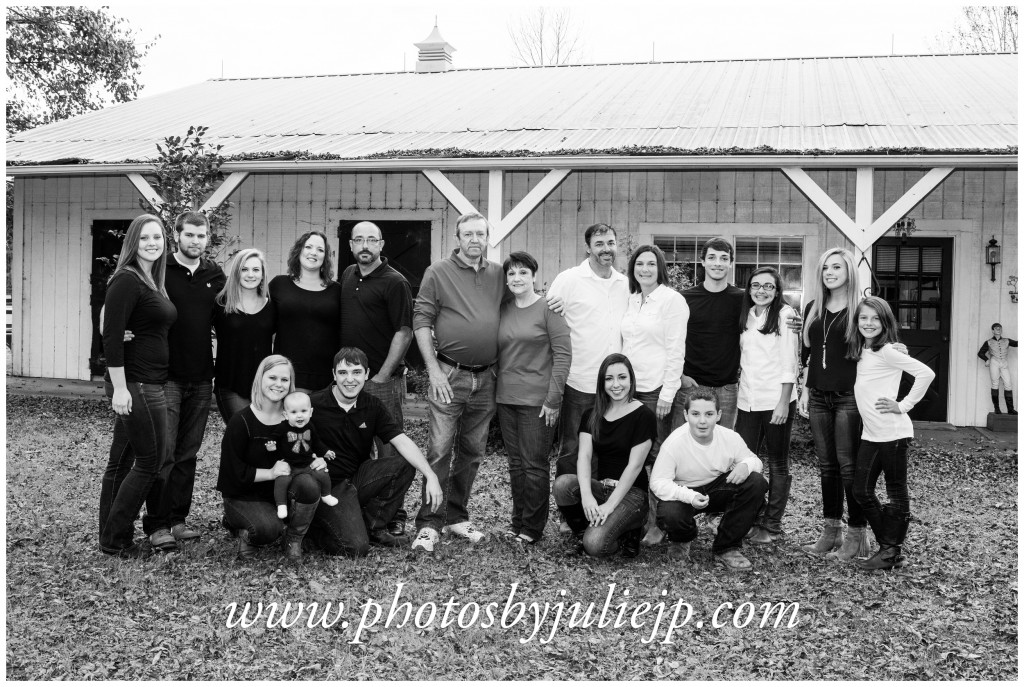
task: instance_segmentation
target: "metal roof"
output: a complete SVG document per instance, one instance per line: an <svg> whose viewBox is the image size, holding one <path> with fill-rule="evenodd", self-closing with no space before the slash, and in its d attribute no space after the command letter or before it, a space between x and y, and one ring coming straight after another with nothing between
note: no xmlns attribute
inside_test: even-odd
<svg viewBox="0 0 1024 687"><path fill-rule="evenodd" d="M6 140L7 164L40 164L61 160L106 163L153 160L157 142L170 135L183 135L190 125L208 126L207 142L223 145L222 155L261 159L288 154L325 159L416 156L420 157L681 154L756 154L1017 153L1017 54L1000 54L811 58L530 67L275 78L216 79L23 132Z"/></svg>

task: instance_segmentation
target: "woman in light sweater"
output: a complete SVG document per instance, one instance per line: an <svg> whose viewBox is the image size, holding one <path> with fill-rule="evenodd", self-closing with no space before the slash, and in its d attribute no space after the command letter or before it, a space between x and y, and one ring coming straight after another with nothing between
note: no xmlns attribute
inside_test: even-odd
<svg viewBox="0 0 1024 687"><path fill-rule="evenodd" d="M913 425L907 414L923 397L935 374L928 366L893 347L898 341L898 326L888 302L876 297L866 297L857 307L857 338L861 348L854 391L863 426L854 482L854 495L863 510L880 548L870 559L856 561L860 567L869 570L890 569L903 563L902 550L910 519L910 500L907 485L908 447L913 435ZM914 376L914 384L903 400L895 401L903 372ZM884 473L889 503L883 506L875 494L878 477Z"/></svg>

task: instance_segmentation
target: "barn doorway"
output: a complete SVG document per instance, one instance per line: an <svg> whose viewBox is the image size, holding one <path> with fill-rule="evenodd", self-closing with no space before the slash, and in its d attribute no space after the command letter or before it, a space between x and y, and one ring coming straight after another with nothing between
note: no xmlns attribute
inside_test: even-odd
<svg viewBox="0 0 1024 687"><path fill-rule="evenodd" d="M108 279L114 271L125 233L132 220L123 219L99 219L93 221L91 228L92 244L92 253L90 281L90 302L92 329L92 340L89 360L90 374L94 379L102 377L107 369L102 347L102 337L100 327L100 313L104 303Z"/></svg>

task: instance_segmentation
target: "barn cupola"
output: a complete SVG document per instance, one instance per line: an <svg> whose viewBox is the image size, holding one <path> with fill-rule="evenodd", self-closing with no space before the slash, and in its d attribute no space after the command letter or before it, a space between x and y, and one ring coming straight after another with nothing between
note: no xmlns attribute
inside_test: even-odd
<svg viewBox="0 0 1024 687"><path fill-rule="evenodd" d="M419 51L416 67L416 71L425 73L449 71L452 67L452 53L456 49L440 35L436 22L433 30L427 38L420 42L415 44Z"/></svg>

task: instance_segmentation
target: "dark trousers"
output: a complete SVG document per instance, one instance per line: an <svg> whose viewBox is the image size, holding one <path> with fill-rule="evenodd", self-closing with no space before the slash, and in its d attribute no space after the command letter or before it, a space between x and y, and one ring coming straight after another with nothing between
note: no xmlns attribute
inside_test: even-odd
<svg viewBox="0 0 1024 687"><path fill-rule="evenodd" d="M680 501L659 501L657 508L657 524L665 533L670 542L691 542L698 536L698 529L694 519L696 513L724 513L711 549L714 554L719 554L731 549L741 549L744 536L753 524L763 503L768 484L760 473L751 473L742 484L727 484L728 473L720 476L709 484L690 488L709 497L709 504L703 509L698 510L691 505Z"/></svg>
<svg viewBox="0 0 1024 687"><path fill-rule="evenodd" d="M826 392L810 388L808 410L810 418L810 426L819 467L824 519L842 519L844 496L849 510L848 524L852 527L865 527L867 521L859 504L853 496L853 486L862 424L853 391L845 392Z"/></svg>
<svg viewBox="0 0 1024 687"><path fill-rule="evenodd" d="M102 478L99 508L99 544L104 551L115 552L130 547L134 539L134 523L145 501L148 510L158 509L159 494L154 485L166 444L167 433L166 404L162 385L128 382L127 387L131 397L131 412L126 416L115 415L112 441L107 464ZM113 397L113 385L107 381L105 388L108 399Z"/></svg>
<svg viewBox="0 0 1024 687"><path fill-rule="evenodd" d="M314 478L319 488L319 496L323 497L331 494L331 481L327 472L322 470L315 470L309 467L299 467L291 466L291 471L289 475L281 476L275 478L274 492L275 496L275 503L279 506L288 504L288 492L291 484L299 475L309 475Z"/></svg>
<svg viewBox="0 0 1024 687"><path fill-rule="evenodd" d="M256 546L263 546L271 544L280 539L287 526L293 525L292 519L296 513L295 504L313 504L319 500L319 490L313 476L305 475L292 481L288 489L289 517L283 521L278 518L275 503L265 500L224 497L223 502L224 510L223 525L237 536L244 536L249 543ZM304 535L309 523L302 523L295 535Z"/></svg>
<svg viewBox="0 0 1024 687"><path fill-rule="evenodd" d="M879 541L894 544L902 544L902 542L888 542L885 522L887 513L896 513L902 521L910 518L910 499L907 484L908 461L907 456L910 439L903 438L895 441L881 442L861 441L858 454L854 487L854 495L874 533ZM879 474L884 474L886 491L890 503L884 508L875 492Z"/></svg>
<svg viewBox="0 0 1024 687"><path fill-rule="evenodd" d="M555 476L566 474L576 474L576 466L578 458L578 440L579 426L583 413L588 409L593 408L596 396L594 393L585 393L566 385L564 389L559 422L559 442Z"/></svg>
<svg viewBox="0 0 1024 687"><path fill-rule="evenodd" d="M511 528L517 534L522 533L536 540L542 537L548 518L550 490L550 469L549 458L553 428L547 427L541 413L541 406L498 404L497 413L508 458L512 500Z"/></svg>
<svg viewBox="0 0 1024 687"><path fill-rule="evenodd" d="M250 398L238 394L228 389L216 387L215 392L216 403L225 425L226 426L233 417L251 404Z"/></svg>
<svg viewBox="0 0 1024 687"><path fill-rule="evenodd" d="M402 504L415 475L415 469L402 456L364 461L351 479L345 479L332 485L331 494L340 500L335 507L320 502L309 532L310 539L327 553L333 555L341 554L357 557L364 557L369 549L368 531L384 529L394 517L397 510Z"/></svg>
<svg viewBox="0 0 1024 687"><path fill-rule="evenodd" d="M210 381L194 383L169 381L163 386L167 405L167 443L161 467L154 488L160 493L156 512L147 507L147 514L143 520L144 530L150 532L184 523L191 509L198 453L201 447L207 423L212 396L212 385Z"/></svg>
<svg viewBox="0 0 1024 687"><path fill-rule="evenodd" d="M657 436L645 461L645 466L653 466L655 460L660 451L660 447L672 430L672 421L674 406L674 401L673 406L662 420L657 420ZM651 412L656 414L657 408L657 404L661 391L661 386L659 388L649 392L636 392L635 398L645 405Z"/></svg>
<svg viewBox="0 0 1024 687"><path fill-rule="evenodd" d="M766 459L765 464L768 470L769 482L768 500L757 519L756 524L773 533L782 533L781 523L788 501L791 482L790 472L789 449L793 419L796 409L796 401L789 403L789 413L786 421L781 424L774 424L770 422L774 411L738 411L736 430L753 453L758 454L763 441L766 449Z"/></svg>
<svg viewBox="0 0 1024 687"><path fill-rule="evenodd" d="M405 387L403 374L399 373L394 375L385 383L379 384L368 378L364 387L364 391L380 400L388 412L404 432L404 417L403 406ZM376 456L390 458L398 456L397 450L389 443L384 442L378 437L374 437ZM393 519L404 524L407 519L407 512L400 506Z"/></svg>
<svg viewBox="0 0 1024 687"><path fill-rule="evenodd" d="M587 554L597 558L609 556L618 551L620 538L628 532L642 528L648 514L648 502L646 490L635 487L630 488L619 504L600 526L589 526L583 513L579 479L576 474L566 474L555 479L555 500L566 521L574 531L583 533L583 547ZM604 486L599 480L591 479L591 491L598 504L605 503L616 487Z"/></svg>

